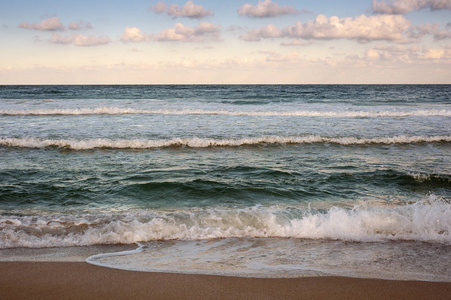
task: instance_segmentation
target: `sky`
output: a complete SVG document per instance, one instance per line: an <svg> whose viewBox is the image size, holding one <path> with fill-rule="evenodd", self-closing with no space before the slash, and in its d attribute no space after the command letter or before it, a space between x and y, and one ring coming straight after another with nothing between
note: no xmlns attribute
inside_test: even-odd
<svg viewBox="0 0 451 300"><path fill-rule="evenodd" d="M128 0L124 1L114 0L0 0L0 84L331 84L426 83L451 84L451 0L318 0L312 1L296 0L220 0L216 1L196 0Z"/></svg>

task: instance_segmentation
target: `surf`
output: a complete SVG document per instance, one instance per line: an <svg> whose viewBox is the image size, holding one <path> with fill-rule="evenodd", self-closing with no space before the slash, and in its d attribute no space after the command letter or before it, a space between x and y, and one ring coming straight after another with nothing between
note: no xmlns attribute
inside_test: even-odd
<svg viewBox="0 0 451 300"><path fill-rule="evenodd" d="M425 199L411 204L397 206L361 204L350 208L334 206L327 209L314 209L308 206L272 205L267 206L257 205L242 208L214 206L207 208L189 208L166 210L137 210L125 213L48 214L23 216L12 214L2 214L0 220L0 248L28 247L32 248L53 247L82 246L105 244L127 244L163 240L199 240L223 238L288 238L322 240L334 240L358 242L402 241L418 241L451 245L451 204L448 199L431 195Z"/></svg>
<svg viewBox="0 0 451 300"><path fill-rule="evenodd" d="M207 148L216 147L234 147L258 145L263 145L267 144L272 145L307 144L334 144L346 146L357 145L369 145L374 144L378 145L401 144L434 143L451 142L451 136L404 136L404 135L389 137L363 138L351 137L326 137L314 135L306 136L270 136L229 139L199 138L195 137L189 138L149 139L122 139L118 140L108 139L84 139L80 140L70 139L45 139L33 137L12 138L6 137L0 137L0 146L7 147L32 148L61 148L74 150L107 149L148 149L172 147Z"/></svg>
<svg viewBox="0 0 451 300"><path fill-rule="evenodd" d="M98 108L87 108L65 109L60 108L48 109L34 109L12 110L0 110L0 115L9 116L29 116L88 115L126 115L130 114L171 115L213 115L236 116L272 116L281 117L285 116L300 117L320 117L343 118L357 118L402 117L425 117L432 116L447 117L451 116L451 110L443 109L396 110L366 111L325 111L303 110L277 111L246 111L224 110L182 109L143 109L110 107L100 107Z"/></svg>

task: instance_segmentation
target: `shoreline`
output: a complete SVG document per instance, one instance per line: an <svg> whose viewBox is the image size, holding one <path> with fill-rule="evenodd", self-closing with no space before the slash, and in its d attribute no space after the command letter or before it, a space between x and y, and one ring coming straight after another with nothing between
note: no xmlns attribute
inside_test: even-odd
<svg viewBox="0 0 451 300"><path fill-rule="evenodd" d="M402 281L396 280L370 279L331 276L319 277L285 278L256 278L207 275L129 271L108 268L97 266L84 262L0 262L0 299L150 299L390 299L445 299L451 295L451 282Z"/></svg>

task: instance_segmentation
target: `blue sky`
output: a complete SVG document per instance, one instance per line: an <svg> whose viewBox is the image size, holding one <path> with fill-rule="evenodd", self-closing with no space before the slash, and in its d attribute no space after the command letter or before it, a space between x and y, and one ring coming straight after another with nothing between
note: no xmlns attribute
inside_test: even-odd
<svg viewBox="0 0 451 300"><path fill-rule="evenodd" d="M0 0L0 84L17 84L148 83L419 83L451 83L451 0L402 0L292 1L288 0L216 1L189 0L183 1L44 1Z"/></svg>

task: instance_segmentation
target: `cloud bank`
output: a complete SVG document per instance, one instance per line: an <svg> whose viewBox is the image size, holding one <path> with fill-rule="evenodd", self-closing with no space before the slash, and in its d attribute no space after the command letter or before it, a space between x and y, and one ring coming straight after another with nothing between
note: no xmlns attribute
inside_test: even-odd
<svg viewBox="0 0 451 300"><path fill-rule="evenodd" d="M446 9L451 9L451 0L393 0L389 1L381 0L383 1L373 0L372 4L372 8L373 12L383 14L405 14L414 11L420 10L426 8L433 10Z"/></svg>
<svg viewBox="0 0 451 300"><path fill-rule="evenodd" d="M238 9L237 11L239 15L258 18L263 18L274 17L289 14L296 14L298 11L294 7L290 6L281 6L277 3L272 3L271 0L265 0L263 1L259 1L257 5L245 4Z"/></svg>
<svg viewBox="0 0 451 300"><path fill-rule="evenodd" d="M383 15L369 16L363 15L353 18L339 18L335 16L329 18L323 15L319 15L314 21L310 20L305 23L298 22L293 26L289 26L280 30L277 26L271 24L263 28L251 30L240 36L240 39L247 41L260 41L261 39L274 38L316 39L322 40L339 39L347 39L356 40L360 42L365 42L377 40L389 40L393 41L405 39L404 34L412 23L399 15Z"/></svg>
<svg viewBox="0 0 451 300"><path fill-rule="evenodd" d="M165 12L169 15L175 17L185 17L189 18L198 19L214 15L214 13L200 5L196 5L192 0L188 0L181 8L178 4L172 4L167 6L164 2L160 1L155 5L151 6L149 9L157 13L161 13Z"/></svg>

